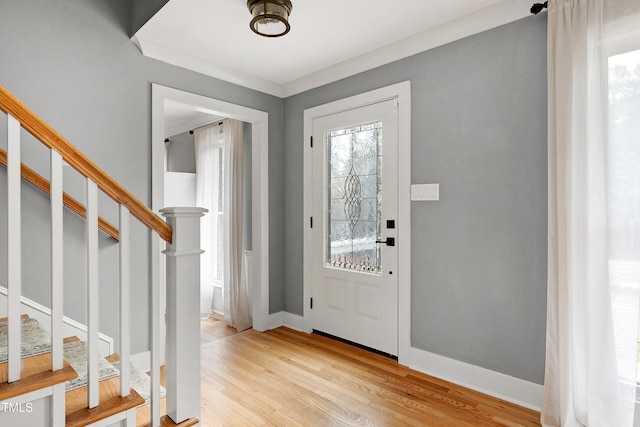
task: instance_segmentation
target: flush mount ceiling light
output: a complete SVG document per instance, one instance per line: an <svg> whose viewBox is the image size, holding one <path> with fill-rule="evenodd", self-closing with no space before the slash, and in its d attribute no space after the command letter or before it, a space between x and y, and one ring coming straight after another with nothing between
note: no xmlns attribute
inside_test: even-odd
<svg viewBox="0 0 640 427"><path fill-rule="evenodd" d="M252 19L250 23L250 28L257 34L267 37L277 37L282 36L288 33L290 29L288 19L292 9L292 4L290 0L248 0L247 5L249 10L252 15Z"/></svg>

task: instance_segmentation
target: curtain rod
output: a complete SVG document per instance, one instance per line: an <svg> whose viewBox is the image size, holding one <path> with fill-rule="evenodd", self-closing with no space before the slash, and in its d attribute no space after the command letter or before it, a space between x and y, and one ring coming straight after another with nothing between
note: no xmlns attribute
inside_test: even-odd
<svg viewBox="0 0 640 427"><path fill-rule="evenodd" d="M536 15L542 11L542 10L547 8L548 6L548 2L546 1L543 3L534 3L531 8L530 11L532 14Z"/></svg>
<svg viewBox="0 0 640 427"><path fill-rule="evenodd" d="M224 120L221 121L217 124L220 126L222 126L224 122ZM190 130L189 133L189 134L193 134L194 132L194 130Z"/></svg>

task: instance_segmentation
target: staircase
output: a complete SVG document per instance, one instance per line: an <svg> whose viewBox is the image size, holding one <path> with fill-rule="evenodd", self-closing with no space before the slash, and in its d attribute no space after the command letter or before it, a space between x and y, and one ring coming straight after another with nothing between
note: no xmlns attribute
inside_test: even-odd
<svg viewBox="0 0 640 427"><path fill-rule="evenodd" d="M7 189L6 198L8 218L7 303L0 311L7 316L0 319L0 425L25 427L190 426L198 424L200 401L200 380L198 299L199 279L193 272L199 270L199 225L203 210L195 208L169 208L161 210L166 222L132 195L4 88L0 85L0 108L7 116L7 151L0 150L0 162L7 167ZM23 179L48 195L51 201L51 235L45 238L51 244L50 301L50 320L44 325L24 314L22 287L22 207L21 196ZM148 375L130 363L131 334L130 304L130 219L131 215L151 230L151 248L160 253L162 239L167 243L160 265L166 264L166 269L153 265L149 307L151 331L150 353L151 371ZM84 218L86 229L86 340L64 336L63 214L64 206ZM99 355L99 230L118 243L119 311L114 317L119 325L119 354ZM21 162L21 130L26 130L50 150L50 182ZM73 167L86 179L86 207L63 191L62 173L63 163ZM119 205L119 229L98 216L98 195L100 191ZM167 374L167 389L160 385L161 368ZM166 305L161 300L162 284L166 284Z"/></svg>
<svg viewBox="0 0 640 427"><path fill-rule="evenodd" d="M28 384L30 388L38 389L38 385L30 380L44 381L50 386L65 383L65 427L82 427L107 419L114 421L128 416L135 420L135 426L150 426L149 413L150 391L150 376L131 363L132 388L129 396L122 398L119 393L120 358L116 353L100 359L100 388L103 404L88 411L86 403L87 388L86 367L86 360L78 356L86 352L86 344L77 337L69 337L64 339L65 368L54 375L48 368L51 360L50 347L50 337L36 320L22 315L23 349L23 379L19 382L26 381L21 386ZM0 318L0 370L6 373L6 348L7 336L6 332L7 318ZM22 394L16 382L12 388L8 383L3 383L0 389L0 401L5 401ZM185 427L197 424L197 419L192 419L176 425ZM165 388L161 386L161 402L164 403ZM169 420L164 420L163 426L176 426ZM20 411L21 407L13 405L13 410ZM9 406L6 411L12 410Z"/></svg>

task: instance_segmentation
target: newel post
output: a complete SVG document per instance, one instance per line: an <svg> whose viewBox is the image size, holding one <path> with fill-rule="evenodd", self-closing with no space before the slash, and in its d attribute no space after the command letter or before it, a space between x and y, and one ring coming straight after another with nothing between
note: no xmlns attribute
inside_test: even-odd
<svg viewBox="0 0 640 427"><path fill-rule="evenodd" d="M166 256L166 339L167 355L166 364L167 398L167 414L174 422L178 423L190 418L200 417L200 319L199 315L200 287L200 255L204 252L200 248L200 219L207 210L202 208L165 208L160 211L173 229L173 241L164 252Z"/></svg>

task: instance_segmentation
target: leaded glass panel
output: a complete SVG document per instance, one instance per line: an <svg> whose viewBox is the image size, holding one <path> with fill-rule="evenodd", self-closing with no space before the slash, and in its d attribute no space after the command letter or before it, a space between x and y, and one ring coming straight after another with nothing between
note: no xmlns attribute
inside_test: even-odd
<svg viewBox="0 0 640 427"><path fill-rule="evenodd" d="M328 228L326 264L332 267L380 274L380 248L376 241L380 234L381 220L380 210L381 202L381 176L380 172L382 145L382 122L374 122L363 125L332 131L327 134L327 184L328 204L326 212Z"/></svg>

